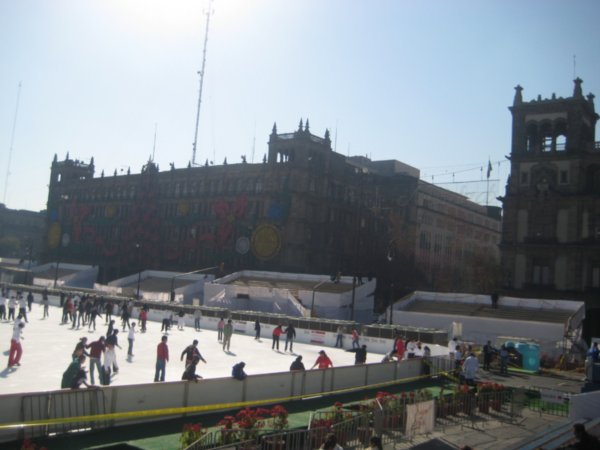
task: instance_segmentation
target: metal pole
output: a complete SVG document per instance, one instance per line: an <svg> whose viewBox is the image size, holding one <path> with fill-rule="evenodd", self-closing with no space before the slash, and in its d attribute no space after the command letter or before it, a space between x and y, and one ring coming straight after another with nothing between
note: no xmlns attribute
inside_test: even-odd
<svg viewBox="0 0 600 450"><path fill-rule="evenodd" d="M140 296L139 297L141 278L141 271L142 273L141 266L141 260L140 256L141 252L140 251L141 246L138 242L135 245L137 251L138 267L138 277L137 284L136 299L139 300Z"/></svg>

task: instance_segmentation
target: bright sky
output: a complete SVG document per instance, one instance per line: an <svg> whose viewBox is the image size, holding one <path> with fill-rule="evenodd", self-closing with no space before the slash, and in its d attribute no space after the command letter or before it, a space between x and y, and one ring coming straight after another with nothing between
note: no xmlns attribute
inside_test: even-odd
<svg viewBox="0 0 600 450"><path fill-rule="evenodd" d="M512 102L516 84L524 86L524 99L572 95L574 72L584 80L584 93L600 94L600 3L596 0L510 0L502 1L468 0L372 0L214 0L211 20L196 162L238 163L245 154L249 162L261 162L274 121L280 133L295 131L301 118L309 117L312 133L322 136L328 127L338 153L368 155L374 160L397 159L420 169L424 180L447 181L484 179L488 158L493 162L491 196L503 195L508 166L505 157L510 151L511 116L507 108ZM50 164L55 153L86 161L94 156L97 172L131 171L137 174L152 154L155 124L158 129L155 159L163 171L173 162L179 169L191 160L205 25L206 1L158 0L0 0L0 198L9 208L45 209ZM8 180L7 171L19 81L22 85Z"/></svg>

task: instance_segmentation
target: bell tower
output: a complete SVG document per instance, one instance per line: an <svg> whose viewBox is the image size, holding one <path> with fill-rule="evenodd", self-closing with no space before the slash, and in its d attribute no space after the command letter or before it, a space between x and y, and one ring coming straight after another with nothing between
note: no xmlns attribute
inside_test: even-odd
<svg viewBox="0 0 600 450"><path fill-rule="evenodd" d="M596 142L595 131L599 116L595 111L593 94L583 95L581 79L576 78L574 84L572 96L563 98L552 94L550 98L538 97L528 102L523 101L523 88L517 85L512 106L512 133L510 159L511 169L505 196L501 198L503 205L503 228L501 249L506 288L529 290L534 294L540 291L585 292L591 289L600 289L600 160L600 143Z"/></svg>

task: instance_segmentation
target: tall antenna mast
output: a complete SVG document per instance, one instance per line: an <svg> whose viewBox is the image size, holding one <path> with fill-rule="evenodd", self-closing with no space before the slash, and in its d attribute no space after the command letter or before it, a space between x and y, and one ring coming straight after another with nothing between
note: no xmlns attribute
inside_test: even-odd
<svg viewBox="0 0 600 450"><path fill-rule="evenodd" d="M198 72L199 78L199 90L195 131L193 146L192 165L196 165L196 159L197 139L198 133L200 112L202 97L203 83L205 71L207 46L209 29L210 17L212 13L212 0L209 0L209 4L206 13L206 22L202 64L201 70Z"/></svg>
<svg viewBox="0 0 600 450"><path fill-rule="evenodd" d="M21 82L19 82L18 89L17 99L14 117L10 143L9 153L6 173L4 189L3 198L3 203L6 204L6 199L8 187L8 183L10 174L10 169L12 157L13 149L14 138L17 120L20 100Z"/></svg>

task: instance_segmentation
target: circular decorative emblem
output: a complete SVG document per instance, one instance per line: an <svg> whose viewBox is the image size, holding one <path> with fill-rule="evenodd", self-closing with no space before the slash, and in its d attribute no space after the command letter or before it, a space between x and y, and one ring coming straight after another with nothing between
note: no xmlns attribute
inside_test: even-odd
<svg viewBox="0 0 600 450"><path fill-rule="evenodd" d="M253 253L260 259L267 260L272 258L279 253L281 246L281 236L279 231L275 226L268 224L262 224L253 232L251 243Z"/></svg>
<svg viewBox="0 0 600 450"><path fill-rule="evenodd" d="M58 247L61 239L61 227L59 222L54 222L49 228L47 237L48 241L48 246L50 249L54 249Z"/></svg>
<svg viewBox="0 0 600 450"><path fill-rule="evenodd" d="M244 255L249 251L250 247L250 241L248 237L241 237L237 239L235 246L237 253Z"/></svg>

